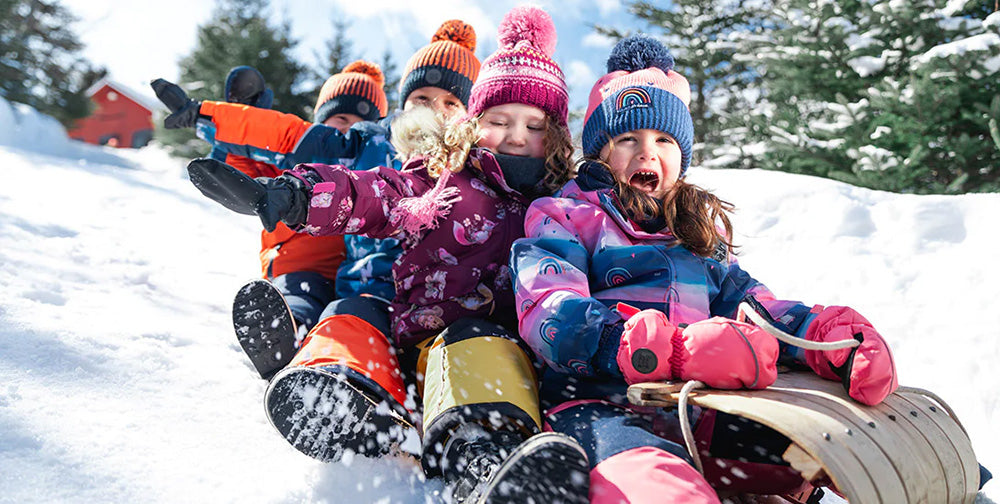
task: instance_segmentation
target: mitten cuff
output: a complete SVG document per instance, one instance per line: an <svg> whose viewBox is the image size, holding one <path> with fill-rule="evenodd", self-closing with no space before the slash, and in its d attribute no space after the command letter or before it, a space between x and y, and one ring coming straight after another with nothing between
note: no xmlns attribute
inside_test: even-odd
<svg viewBox="0 0 1000 504"><path fill-rule="evenodd" d="M655 310L643 310L630 318L625 324L616 359L626 381L630 384L647 381L667 380L671 378L671 365L669 361L673 351L673 340L678 331L662 312Z"/></svg>

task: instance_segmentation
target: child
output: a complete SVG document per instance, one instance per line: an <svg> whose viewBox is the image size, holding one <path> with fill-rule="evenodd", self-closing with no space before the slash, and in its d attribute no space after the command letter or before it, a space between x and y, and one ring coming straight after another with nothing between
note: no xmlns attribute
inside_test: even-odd
<svg viewBox="0 0 1000 504"><path fill-rule="evenodd" d="M756 326L734 320L739 303L747 301L784 331L815 342L857 338L860 347L831 351L781 349L786 359L806 365L825 378L843 381L853 399L875 405L898 387L891 353L875 328L849 307L816 307L776 300L766 287L746 274L731 255L729 204L682 180L691 160L693 128L688 107L691 92L684 77L672 70L673 60L666 48L650 37L636 36L621 40L608 59L608 72L592 88L582 139L585 158L576 177L554 197L533 201L525 219L526 237L515 242L511 255L521 336L550 367L542 379L541 395L551 429L574 436L587 450L591 469L591 502L719 502L714 489L771 494L793 489L803 481L779 457L789 442L764 426L705 411L696 430L702 453L708 453L704 477L694 469L685 449L667 426L677 423L672 412L628 408L624 393L629 383L656 380L699 380L718 388L764 388L775 380L779 346L775 339Z"/></svg>
<svg viewBox="0 0 1000 504"><path fill-rule="evenodd" d="M535 434L542 428L532 364L509 332L516 325L507 259L512 241L522 235L523 216L530 197L548 194L571 177L571 144L566 126L567 96L562 73L550 57L555 48L555 32L550 17L538 8L514 8L500 25L500 49L486 61L469 97L469 116L459 122L445 122L428 109L405 112L393 125L393 143L408 160L400 171L384 168L355 173L338 166L304 165L263 185L240 178L206 160L191 163L192 178L202 191L235 209L257 213L268 228L280 221L313 234L361 233L374 237L397 237L405 249L393 268L397 294L392 304L391 341L378 332L325 331L325 319L311 332L291 364L276 375L269 386L271 423L301 450L322 458L337 458L347 443L364 453L378 453L377 436L393 439L387 422L378 423L379 409L403 412L405 379L422 381L424 410L422 462L429 475L443 474L456 501L486 499L508 491L510 502L585 502L587 486L583 451L570 438L553 433ZM354 396L368 396L375 406L342 407ZM342 313L344 325L367 317ZM368 428L353 440L342 431ZM398 363L391 345L400 349ZM324 432L327 426L338 426L335 432Z"/></svg>
<svg viewBox="0 0 1000 504"><path fill-rule="evenodd" d="M314 111L314 123L308 123L291 114L215 102L196 102L184 96L185 107L164 120L167 127L183 127L197 125L199 129L211 128L215 148L265 161L281 168L291 168L299 162L334 163L360 170L378 166L400 167L390 142L389 119L373 122L386 114L386 102L382 89L383 77L375 64L356 69L357 61L325 83ZM471 87L478 74L480 64L474 53L476 38L474 28L459 20L450 20L443 23L428 45L415 52L405 67L400 84L403 111L427 105L448 116L464 114ZM378 320L386 319L386 314L377 317L373 314L386 309L395 292L390 267L402 250L394 238L379 239L347 234L344 238L346 256L336 273L335 302L320 306L319 320L348 308L341 301L357 297L367 298L348 302L349 306L363 305L379 330ZM301 340L283 321L288 310L280 296L259 281L248 284L241 289L234 304L234 321L241 344L259 374L266 379L289 363ZM158 96L164 95L166 84L183 94L177 87L163 81L158 85L154 83ZM339 240L339 237L300 237L317 240ZM372 77L374 85L363 80L365 72ZM243 171L251 176L274 176L270 173L256 175ZM312 318L305 330L309 330L316 319ZM364 121L351 123L358 116Z"/></svg>

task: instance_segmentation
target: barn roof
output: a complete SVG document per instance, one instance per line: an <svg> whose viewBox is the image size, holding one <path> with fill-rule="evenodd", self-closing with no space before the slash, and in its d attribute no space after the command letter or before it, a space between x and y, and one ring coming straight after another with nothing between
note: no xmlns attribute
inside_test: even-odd
<svg viewBox="0 0 1000 504"><path fill-rule="evenodd" d="M98 91L106 86L110 87L120 94L124 95L141 106L152 112L159 111L166 111L166 107L156 99L147 96L119 82L106 78L102 78L86 90L87 97L92 96Z"/></svg>

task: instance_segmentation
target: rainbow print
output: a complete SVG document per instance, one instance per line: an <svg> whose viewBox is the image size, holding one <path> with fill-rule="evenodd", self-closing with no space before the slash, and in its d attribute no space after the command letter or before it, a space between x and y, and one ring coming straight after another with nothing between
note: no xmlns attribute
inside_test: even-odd
<svg viewBox="0 0 1000 504"><path fill-rule="evenodd" d="M641 107L648 107L652 102L650 95L647 90L639 87L630 87L622 90L618 95L616 99L616 109L620 111L622 110Z"/></svg>
<svg viewBox="0 0 1000 504"><path fill-rule="evenodd" d="M556 258L548 256L539 260L537 266L539 275L558 274L563 273L563 268L559 261Z"/></svg>

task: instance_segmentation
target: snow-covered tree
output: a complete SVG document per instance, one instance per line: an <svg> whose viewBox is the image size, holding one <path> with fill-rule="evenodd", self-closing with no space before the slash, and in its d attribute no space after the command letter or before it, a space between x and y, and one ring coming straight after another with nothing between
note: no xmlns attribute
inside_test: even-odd
<svg viewBox="0 0 1000 504"><path fill-rule="evenodd" d="M106 69L94 67L80 55L82 47L72 27L76 20L57 0L0 0L0 95L9 101L24 103L59 120L65 126L70 127L75 120L90 115L92 103L84 91L106 74Z"/></svg>
<svg viewBox="0 0 1000 504"><path fill-rule="evenodd" d="M979 12L978 2L967 12L965 0L782 0L774 3L772 36L754 42L766 105L755 113L753 133L764 146L756 161L759 167L824 176L868 187L904 192L943 193L1000 189L1000 153L993 144L989 131L990 103L1000 87L1000 13L982 20L969 13Z"/></svg>
<svg viewBox="0 0 1000 504"><path fill-rule="evenodd" d="M231 69L243 64L258 68L274 93L273 109L296 114L306 119L311 118L314 95L310 98L308 90L300 90L301 85L308 76L306 68L293 57L292 52L297 43L291 36L288 22L274 23L268 0L218 0L211 21L199 27L196 46L181 62L180 82L194 99L223 100L225 79ZM196 140L191 130L157 130L157 138L171 146L174 154L184 157L195 157L205 152L205 143Z"/></svg>
<svg viewBox="0 0 1000 504"><path fill-rule="evenodd" d="M733 153L727 146L744 141L744 118L757 94L753 90L757 76L748 66L754 59L740 52L747 45L740 42L762 29L763 17L768 8L768 2L764 0L705 0L673 3L670 7L661 7L649 1L640 0L628 3L628 10L658 33L676 59L675 69L687 78L691 85L692 97L690 107L695 129L695 149L693 162L697 164L711 164L718 151L725 150L727 155ZM629 34L613 27L596 26L598 32L615 39Z"/></svg>

